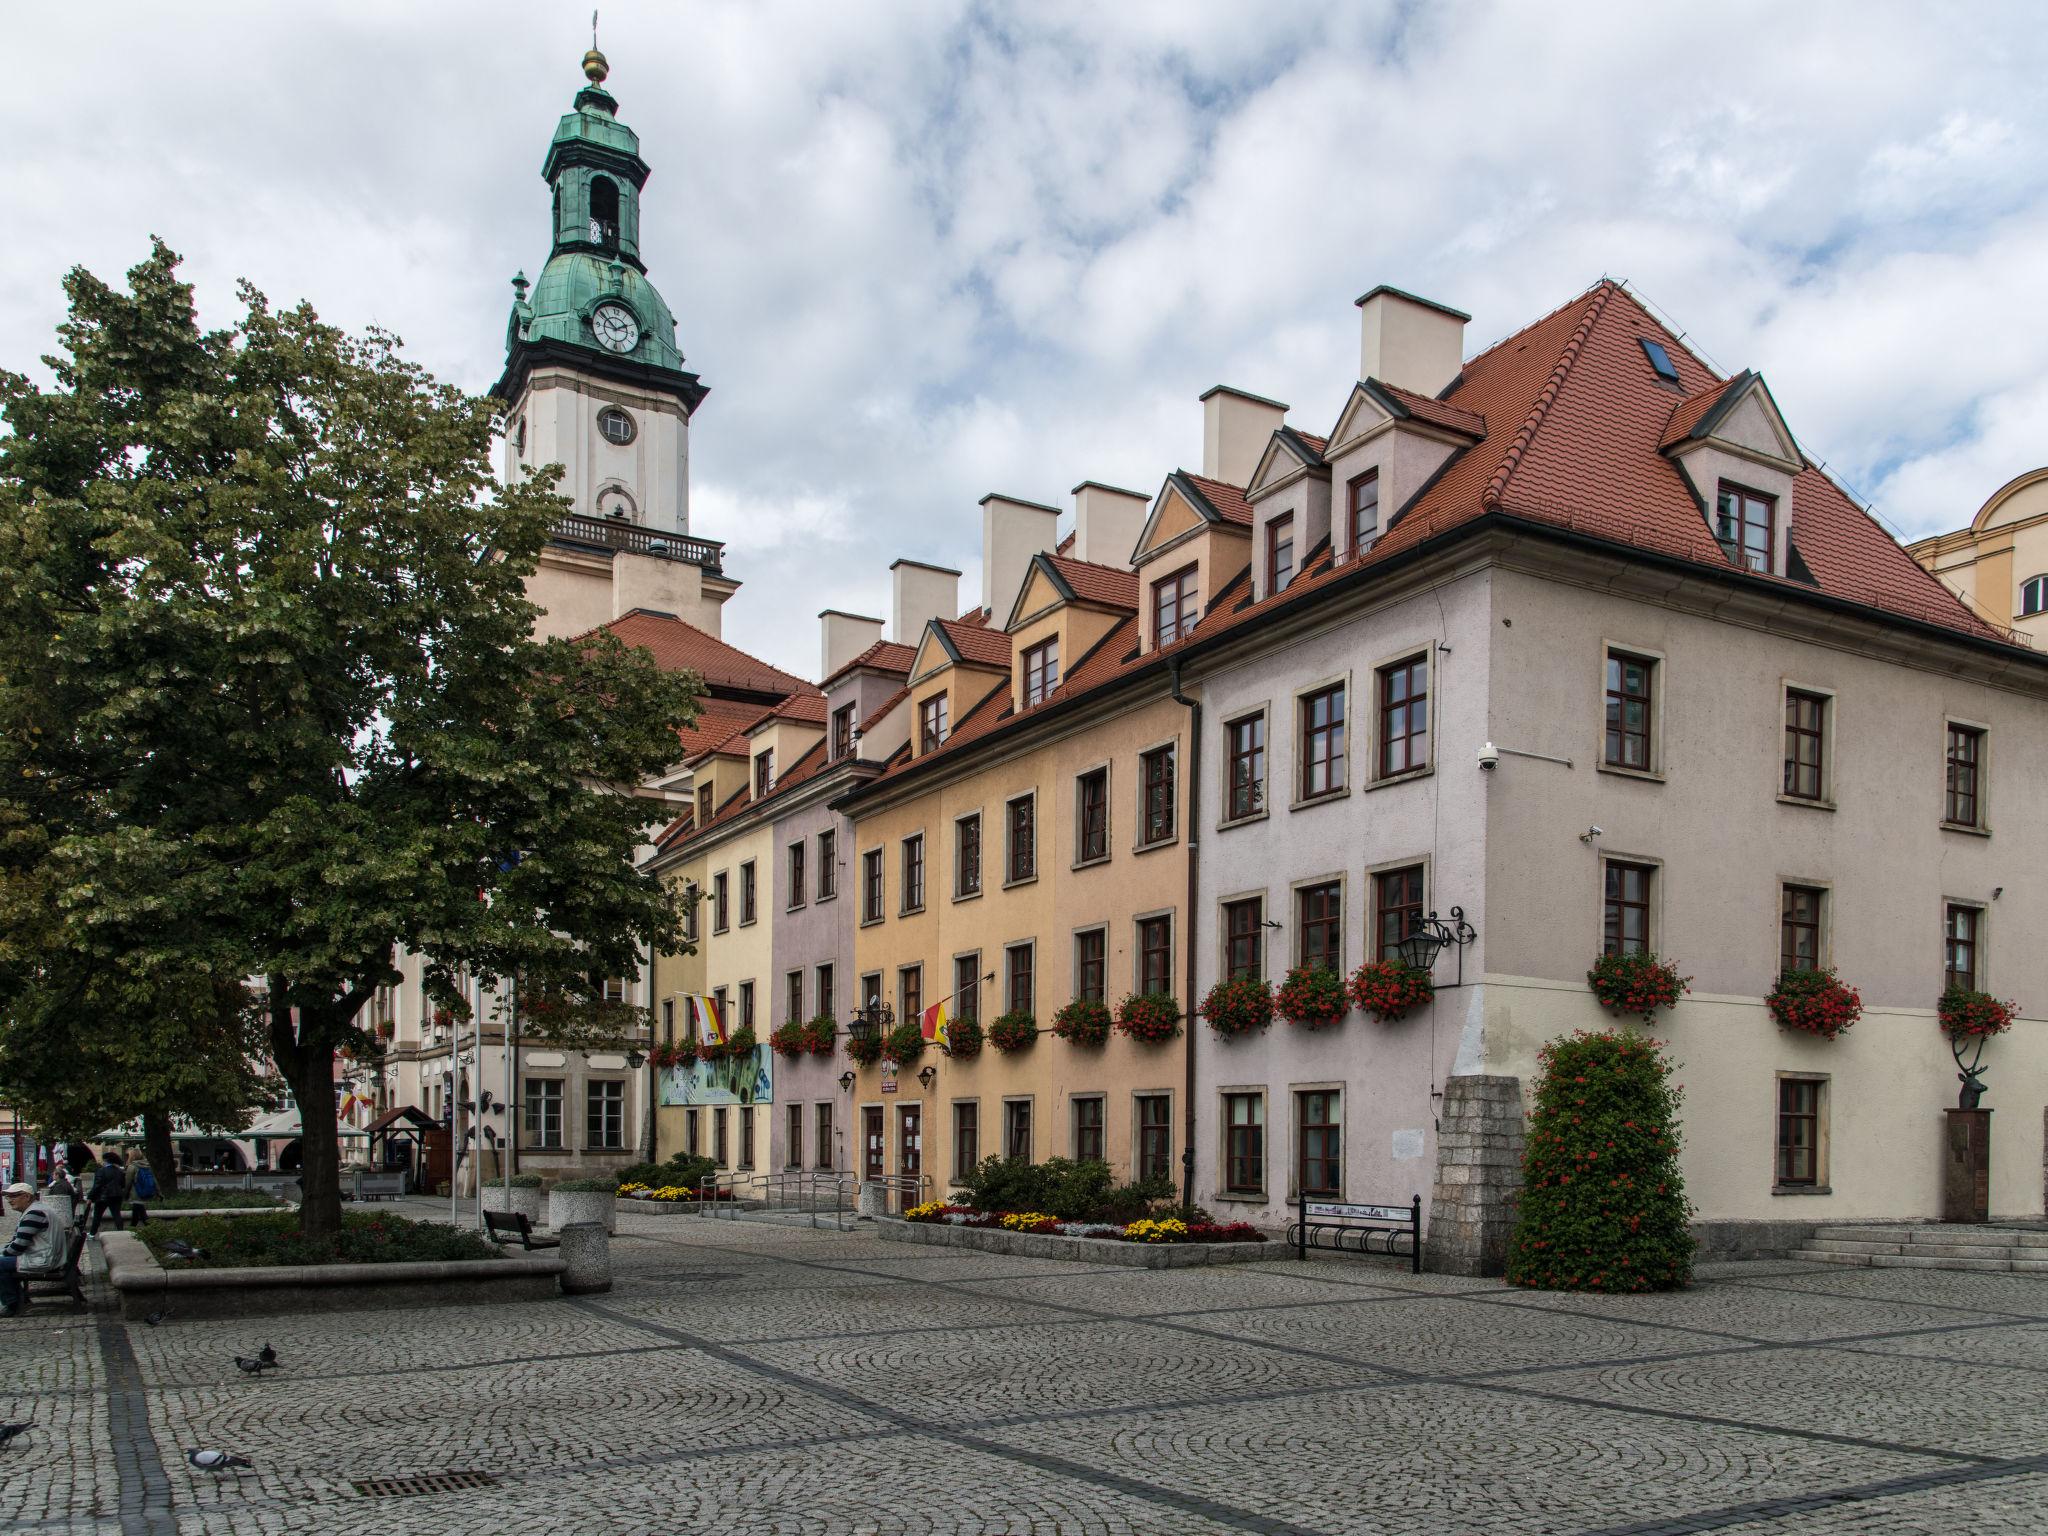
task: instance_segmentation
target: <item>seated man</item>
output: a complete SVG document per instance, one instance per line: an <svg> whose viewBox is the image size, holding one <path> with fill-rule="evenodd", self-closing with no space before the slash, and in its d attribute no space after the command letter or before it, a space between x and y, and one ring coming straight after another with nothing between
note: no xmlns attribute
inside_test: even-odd
<svg viewBox="0 0 2048 1536"><path fill-rule="evenodd" d="M0 1191L8 1208L21 1218L10 1241L0 1250L0 1317L17 1317L27 1301L19 1276L26 1273L55 1273L63 1267L63 1252L59 1226L46 1203L37 1198L29 1185L17 1182Z"/></svg>

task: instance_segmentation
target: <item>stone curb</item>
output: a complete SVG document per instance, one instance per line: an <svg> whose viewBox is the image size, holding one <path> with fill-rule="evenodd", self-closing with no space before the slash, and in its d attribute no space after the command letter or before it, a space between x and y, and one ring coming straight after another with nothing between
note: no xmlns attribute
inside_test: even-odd
<svg viewBox="0 0 2048 1536"><path fill-rule="evenodd" d="M1015 1256L1154 1269L1267 1261L1291 1256L1291 1250L1279 1243L1145 1244L906 1221L896 1218L875 1218L874 1233L883 1240L958 1248Z"/></svg>

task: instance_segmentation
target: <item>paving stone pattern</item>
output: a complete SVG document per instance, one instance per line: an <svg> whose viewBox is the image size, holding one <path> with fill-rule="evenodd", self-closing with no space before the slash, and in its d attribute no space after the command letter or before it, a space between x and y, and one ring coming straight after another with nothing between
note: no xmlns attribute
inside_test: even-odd
<svg viewBox="0 0 2048 1536"><path fill-rule="evenodd" d="M308 1532L485 1533L519 1530L809 1536L1456 1532L1617 1536L2034 1532L2048 1528L2048 1280L2018 1274L1839 1268L1787 1261L1716 1266L1688 1293L1634 1299L1540 1295L1349 1256L1155 1272L884 1243L867 1231L842 1233L626 1210L612 1251L616 1288L607 1295L496 1307L129 1324L114 1315L95 1272L93 1314L46 1307L0 1327L0 1418L37 1426L0 1459L0 1530L126 1536ZM454 1472L487 1473L488 1487L369 1497L356 1483ZM216 1479L185 1464L195 1446L229 1449L256 1463L249 1473ZM250 1381L230 1361L269 1341L285 1363L279 1374Z"/></svg>

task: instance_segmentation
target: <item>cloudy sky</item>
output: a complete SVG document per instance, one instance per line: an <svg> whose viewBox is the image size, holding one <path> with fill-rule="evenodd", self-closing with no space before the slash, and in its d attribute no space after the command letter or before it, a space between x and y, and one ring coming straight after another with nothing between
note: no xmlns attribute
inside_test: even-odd
<svg viewBox="0 0 2048 1536"><path fill-rule="evenodd" d="M1961 524L2007 478L2048 461L2048 42L2031 5L1255 4L603 3L610 83L651 164L642 249L712 395L694 423L694 531L728 541L728 569L748 583L727 610L727 637L813 676L819 607L886 613L888 562L902 554L962 567L978 594L979 496L992 489L1059 504L1083 477L1154 490L1168 468L1200 462L1199 392L1221 381L1291 402L1293 422L1326 431L1357 368L1356 294L1387 281L1470 310L1473 351L1607 275L1625 278L1722 368L1762 370L1803 444L1908 537ZM537 172L554 122L577 88L588 13L575 4L9 4L1 14L0 365L24 368L49 347L69 264L117 275L158 232L185 255L208 322L231 320L235 277L350 326L391 326L432 371L479 391L497 377L512 273L545 260L548 198Z"/></svg>

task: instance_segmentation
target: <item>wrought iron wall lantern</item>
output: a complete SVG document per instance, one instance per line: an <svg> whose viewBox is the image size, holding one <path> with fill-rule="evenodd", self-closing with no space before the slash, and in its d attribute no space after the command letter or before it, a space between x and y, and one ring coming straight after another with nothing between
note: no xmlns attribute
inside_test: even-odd
<svg viewBox="0 0 2048 1536"><path fill-rule="evenodd" d="M852 1011L847 1031L849 1039L876 1039L893 1026L895 1019L893 1005L877 1000Z"/></svg>
<svg viewBox="0 0 2048 1536"><path fill-rule="evenodd" d="M856 1081L855 1074L849 1070L841 1074L837 1081L843 1091L851 1091Z"/></svg>
<svg viewBox="0 0 2048 1536"><path fill-rule="evenodd" d="M1455 948L1458 956L1457 980L1452 984L1462 986L1463 949L1476 939L1476 932L1466 920L1461 907L1453 906L1448 921L1439 918L1434 910L1396 945L1400 958L1411 967L1426 972L1431 971L1440 952L1446 948Z"/></svg>
<svg viewBox="0 0 2048 1536"><path fill-rule="evenodd" d="M927 1064L917 1075L918 1081L923 1088L929 1090L937 1077L937 1069Z"/></svg>

